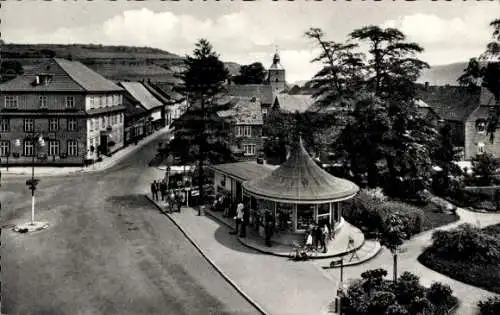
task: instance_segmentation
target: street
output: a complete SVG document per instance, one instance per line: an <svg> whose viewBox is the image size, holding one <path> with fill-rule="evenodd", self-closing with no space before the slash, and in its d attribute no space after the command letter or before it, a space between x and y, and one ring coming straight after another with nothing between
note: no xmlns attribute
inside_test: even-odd
<svg viewBox="0 0 500 315"><path fill-rule="evenodd" d="M29 221L31 206L30 192L25 185L26 177L3 179L0 195L2 202L2 250L1 257L3 314L107 314L257 314L256 310L212 268L171 222L148 202L143 194L149 192L149 181L155 171L146 167L160 140L155 140L107 171L76 176L42 177L36 193L36 220L49 222L49 229L31 234L19 234L10 229L13 225Z"/></svg>

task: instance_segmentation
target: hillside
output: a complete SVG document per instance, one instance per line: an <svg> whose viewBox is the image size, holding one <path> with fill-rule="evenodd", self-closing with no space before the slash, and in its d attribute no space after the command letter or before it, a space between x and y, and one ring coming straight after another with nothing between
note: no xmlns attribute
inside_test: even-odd
<svg viewBox="0 0 500 315"><path fill-rule="evenodd" d="M422 83L429 82L430 85L437 85L441 86L446 85L450 85L454 86L458 85L457 80L463 73L463 71L467 66L468 62L461 62L459 63L455 63L444 65L437 65L433 66L429 69L423 71L421 76L417 82Z"/></svg>
<svg viewBox="0 0 500 315"><path fill-rule="evenodd" d="M134 81L136 80L147 79L158 82L174 82L178 80L173 76L182 69L183 63L183 58L170 52L154 48L146 47L116 46L109 46L89 44L73 44L69 45L55 44L1 44L0 57L4 60L17 60L22 64L25 71L35 66L45 59L54 57L65 58L70 58L81 62L102 75L112 80L120 81L127 80ZM229 62L225 64L233 75L239 72L239 65L233 62Z"/></svg>

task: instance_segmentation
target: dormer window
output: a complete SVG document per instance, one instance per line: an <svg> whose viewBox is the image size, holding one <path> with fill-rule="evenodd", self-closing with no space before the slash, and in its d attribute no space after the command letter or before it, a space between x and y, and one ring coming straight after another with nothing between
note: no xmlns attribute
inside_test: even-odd
<svg viewBox="0 0 500 315"><path fill-rule="evenodd" d="M50 74L40 74L35 77L35 85L49 85L52 80L52 75Z"/></svg>

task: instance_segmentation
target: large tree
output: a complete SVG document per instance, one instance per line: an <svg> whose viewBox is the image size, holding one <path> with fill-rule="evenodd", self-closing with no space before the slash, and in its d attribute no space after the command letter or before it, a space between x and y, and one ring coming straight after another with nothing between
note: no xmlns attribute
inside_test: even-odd
<svg viewBox="0 0 500 315"><path fill-rule="evenodd" d="M351 170L359 179L366 177L369 187L384 185L390 194L412 194L429 184L426 180L430 174L430 146L435 137L436 132L421 115L415 102L416 89L415 82L421 70L429 66L414 56L423 50L418 44L407 42L403 33L396 29L368 26L353 31L344 44L326 40L322 31L318 29L311 29L305 35L314 40L322 51L315 61L323 64L323 68L316 74L313 80L316 89L317 105L325 107L348 108L352 109L350 117L343 121L346 125L338 143L337 151L346 153L345 160L349 161ZM368 54L364 55L358 51L361 45L368 45L369 49Z"/></svg>
<svg viewBox="0 0 500 315"><path fill-rule="evenodd" d="M173 151L187 156L198 162L198 181L201 201L204 197L203 185L204 181L204 171L203 166L212 161L230 156L228 146L225 139L225 129L224 121L220 120L216 114L218 97L224 92L224 84L229 77L229 73L210 43L205 39L201 39L196 44L192 56L185 56L185 69L179 76L182 81L180 89L187 97L190 105L184 117L179 120L175 127L174 136L171 146Z"/></svg>
<svg viewBox="0 0 500 315"><path fill-rule="evenodd" d="M258 62L253 63L248 65L244 65L240 67L239 74L234 79L235 83L240 84L262 84L266 80L267 72L262 63Z"/></svg>

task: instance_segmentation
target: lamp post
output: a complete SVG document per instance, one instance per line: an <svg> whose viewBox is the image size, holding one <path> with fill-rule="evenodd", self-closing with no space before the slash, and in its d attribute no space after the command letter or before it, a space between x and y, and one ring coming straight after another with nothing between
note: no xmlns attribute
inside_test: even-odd
<svg viewBox="0 0 500 315"><path fill-rule="evenodd" d="M37 144L41 147L45 147L45 142L43 138L41 133L32 132L29 139L32 143L33 147L32 158L32 174L31 179L26 180L26 184L31 191L32 198L31 217L31 225L34 225L35 219L35 194L36 188L40 180L35 178L35 172L34 174L35 164L35 160ZM20 145L20 141L16 139L16 145Z"/></svg>
<svg viewBox="0 0 500 315"><path fill-rule="evenodd" d="M341 300L344 295L343 278L344 257L342 255L339 260L333 261L330 263L330 267L334 267L338 265L340 265L340 279L339 286L337 290L337 295L335 299L335 312L339 314L339 315L342 314L341 304Z"/></svg>

